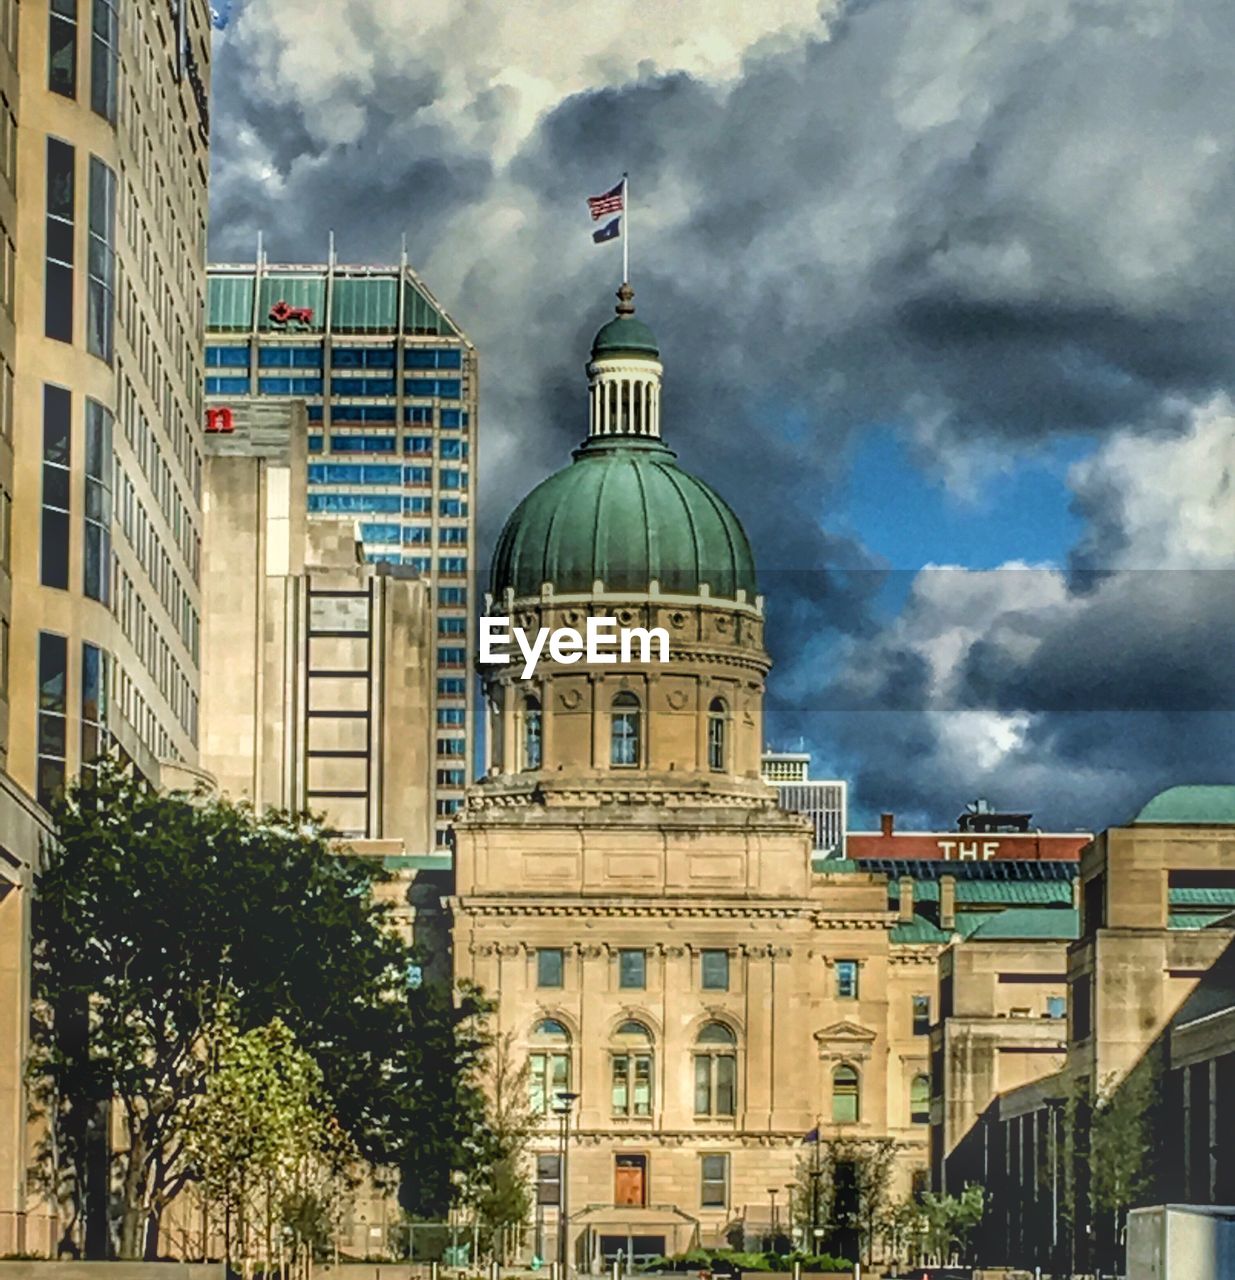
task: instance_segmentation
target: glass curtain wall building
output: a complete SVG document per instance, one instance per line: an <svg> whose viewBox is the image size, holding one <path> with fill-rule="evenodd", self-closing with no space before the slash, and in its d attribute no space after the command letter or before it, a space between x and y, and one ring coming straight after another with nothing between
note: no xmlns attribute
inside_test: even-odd
<svg viewBox="0 0 1235 1280"><path fill-rule="evenodd" d="M437 848L448 848L450 824L472 772L472 686L467 674L475 640L471 586L475 537L477 359L474 347L406 262L398 266L272 265L262 260L250 265L216 264L209 268L206 364L206 403L219 408L248 395L305 400L308 413L308 512L310 519L351 523L368 562L409 565L430 581L434 614L436 755L432 798Z"/></svg>

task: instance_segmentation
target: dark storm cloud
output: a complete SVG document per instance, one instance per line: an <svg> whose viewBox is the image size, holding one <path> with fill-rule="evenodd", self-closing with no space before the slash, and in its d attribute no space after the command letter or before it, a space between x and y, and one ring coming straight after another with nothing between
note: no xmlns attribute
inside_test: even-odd
<svg viewBox="0 0 1235 1280"><path fill-rule="evenodd" d="M659 333L666 362L665 433L686 464L728 496L750 532L763 573L777 675L769 705L773 737L806 740L853 776L858 807L911 807L942 820L979 783L1089 823L1121 816L1134 790L1189 778L1231 738L1227 719L1197 715L1182 736L1171 728L1180 709L1232 703L1220 620L1231 590L1160 589L1124 572L1129 549L1155 550L1127 510L1127 475L1095 469L1077 493L1088 527L1076 565L1121 571L1108 581L1059 584L1026 601L959 591L887 620L878 609L882 567L832 523L831 507L864 426L889 424L905 433L928 465L963 472L972 451L1014 453L1069 433L1186 435L1194 404L1229 386L1235 301L1235 83L1229 73L1235 6L1086 0L975 5L952 0L851 5L830 37L750 55L739 79L724 85L654 71L563 99L543 116L505 165L484 144L513 103L509 86L482 87L455 123L434 112L450 64L429 48L379 48L367 79L334 84L338 110L362 113L347 142L325 142L331 102L309 119L292 87L283 99L238 38L217 61L216 258L248 253L260 225L272 258L318 257L333 226L344 258L390 258L407 229L415 259L483 356L482 523L487 545L516 499L583 435L582 367L588 341L610 305L597 281L613 274L617 250L590 247L580 200L632 170L637 305ZM960 623L984 607L990 614L951 649L944 681L930 657L950 608ZM475 235L514 213L519 233L490 241ZM259 176L263 162L278 176L275 208ZM431 269L457 282L449 297Z"/></svg>

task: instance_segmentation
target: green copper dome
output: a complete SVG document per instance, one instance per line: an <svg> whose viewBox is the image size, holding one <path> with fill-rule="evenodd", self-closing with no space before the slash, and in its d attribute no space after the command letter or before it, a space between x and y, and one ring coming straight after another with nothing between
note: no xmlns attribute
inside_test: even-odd
<svg viewBox="0 0 1235 1280"><path fill-rule="evenodd" d="M631 355L659 359L659 348L654 335L649 327L641 320L632 315L618 315L603 326L598 332L593 342L591 353L593 359Z"/></svg>
<svg viewBox="0 0 1235 1280"><path fill-rule="evenodd" d="M595 436L575 452L573 463L542 482L515 509L499 538L492 566L491 589L499 598L509 586L517 597L539 596L542 584L551 584L556 594L588 594L599 580L607 591L645 592L655 580L663 593L695 594L705 583L713 596L734 600L741 589L752 604L756 593L755 567L748 540L737 518L712 489L677 466L675 454L656 439Z"/></svg>
<svg viewBox="0 0 1235 1280"><path fill-rule="evenodd" d="M652 330L641 320L636 318L633 302L634 292L627 281L617 291L618 303L615 317L602 326L593 341L591 352L593 360L616 357L632 356L659 360L659 348Z"/></svg>
<svg viewBox="0 0 1235 1280"><path fill-rule="evenodd" d="M1151 824L1180 825L1235 825L1235 785L1183 785L1172 787L1158 794L1143 807L1132 821L1132 825Z"/></svg>

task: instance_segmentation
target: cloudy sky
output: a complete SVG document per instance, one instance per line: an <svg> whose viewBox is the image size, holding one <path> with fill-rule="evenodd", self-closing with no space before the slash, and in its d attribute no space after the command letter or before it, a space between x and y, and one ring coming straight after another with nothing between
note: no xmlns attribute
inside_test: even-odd
<svg viewBox="0 0 1235 1280"><path fill-rule="evenodd" d="M665 434L683 462L727 496L751 533L767 598L774 660L768 731L774 745L811 748L817 774L848 777L858 821L892 808L905 823L947 823L973 797L1032 810L1043 828L1087 828L1125 819L1163 785L1235 779L1235 100L1235 5L1217 0L630 0L235 0L215 41L212 259L251 261L259 229L272 261L321 260L332 228L341 261L392 260L405 232L413 262L482 355L481 516L486 548L522 492L565 460L586 427L583 360L620 279L620 249L593 246L583 198L632 173L632 283L666 361Z"/></svg>

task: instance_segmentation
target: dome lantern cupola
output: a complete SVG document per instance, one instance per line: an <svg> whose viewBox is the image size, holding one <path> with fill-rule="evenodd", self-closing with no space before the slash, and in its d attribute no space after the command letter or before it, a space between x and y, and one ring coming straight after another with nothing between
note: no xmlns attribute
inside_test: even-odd
<svg viewBox="0 0 1235 1280"><path fill-rule="evenodd" d="M589 438L628 436L656 439L660 438L660 400L662 367L657 342L650 328L635 316L634 291L628 283L623 283L617 293L616 317L604 325L595 337L587 370L589 378Z"/></svg>

